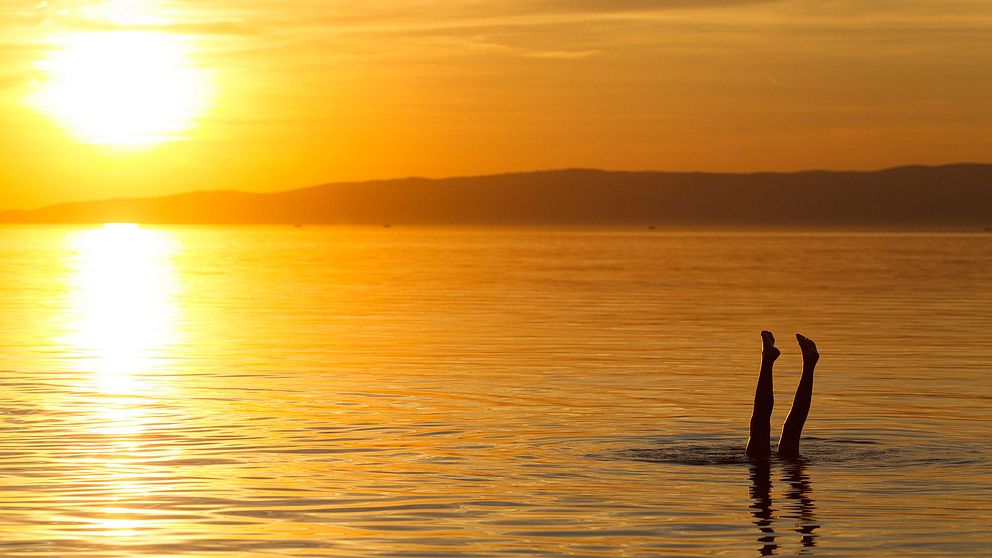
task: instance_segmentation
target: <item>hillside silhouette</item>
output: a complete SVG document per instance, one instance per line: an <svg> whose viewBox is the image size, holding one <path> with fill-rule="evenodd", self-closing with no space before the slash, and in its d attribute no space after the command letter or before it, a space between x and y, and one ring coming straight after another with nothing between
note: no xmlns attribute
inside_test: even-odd
<svg viewBox="0 0 992 558"><path fill-rule="evenodd" d="M169 224L281 224L459 225L492 224L711 226L813 226L992 227L992 164L957 164L936 167L910 166L867 172L810 171L790 173L708 173L622 172L578 169L439 179L411 178L362 182L335 183L273 193L251 193L231 191L203 191L160 197L103 200L60 204L33 210L0 213L0 223L82 223L131 222Z"/></svg>

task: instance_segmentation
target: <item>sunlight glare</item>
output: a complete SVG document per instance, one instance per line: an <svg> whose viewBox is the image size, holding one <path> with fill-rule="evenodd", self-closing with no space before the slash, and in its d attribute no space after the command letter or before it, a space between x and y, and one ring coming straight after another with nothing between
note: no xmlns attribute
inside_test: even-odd
<svg viewBox="0 0 992 558"><path fill-rule="evenodd" d="M133 224L113 224L77 233L73 240L76 256L72 298L73 322L69 341L83 356L83 363L94 372L98 391L108 394L128 394L139 390L142 376L155 370L161 353L174 339L174 308L172 302L174 288L169 261L173 247L167 232L143 229Z"/></svg>
<svg viewBox="0 0 992 558"><path fill-rule="evenodd" d="M29 98L29 104L58 121L84 142L135 148L183 138L204 112L208 103L209 89L205 71L192 65L190 46L179 36L155 31L103 31L66 34L55 39L56 49L37 64L46 78L39 90Z"/></svg>
<svg viewBox="0 0 992 558"><path fill-rule="evenodd" d="M97 4L86 6L82 9L84 16L90 19L126 26L157 25L166 24L169 20L161 15L162 7L159 2L151 2L147 0L106 0Z"/></svg>

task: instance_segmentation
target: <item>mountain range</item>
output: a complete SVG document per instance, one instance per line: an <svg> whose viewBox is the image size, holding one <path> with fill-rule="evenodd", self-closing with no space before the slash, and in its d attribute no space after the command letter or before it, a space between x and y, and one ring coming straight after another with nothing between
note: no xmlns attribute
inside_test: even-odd
<svg viewBox="0 0 992 558"><path fill-rule="evenodd" d="M974 227L992 227L992 164L966 164L935 166L906 166L876 171L812 171L781 173L635 172L574 169L437 179L413 178L327 184L271 193L254 193L234 191L200 191L160 197L110 199L59 204L33 210L0 212L0 223L83 223L128 222L167 224L209 224L526 225L754 226Z"/></svg>

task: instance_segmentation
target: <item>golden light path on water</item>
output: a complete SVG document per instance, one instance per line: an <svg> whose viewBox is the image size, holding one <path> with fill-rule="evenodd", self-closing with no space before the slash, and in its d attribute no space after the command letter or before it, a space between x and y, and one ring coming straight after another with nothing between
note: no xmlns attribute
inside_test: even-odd
<svg viewBox="0 0 992 558"><path fill-rule="evenodd" d="M169 394L169 376L165 373L166 351L176 340L177 311L174 300L177 285L171 267L175 243L166 232L144 229L134 224L108 224L101 228L78 231L70 235L68 241L73 254L68 281L70 292L65 311L67 337L60 342L75 354L76 372L89 383L78 387L89 395L67 403L79 414L78 423L84 426L79 434L101 441L89 447L89 457L76 461L87 471L88 479L108 496L88 519L87 533L101 536L134 537L145 524L138 510L130 509L123 502L162 491L161 482L142 467L147 458L145 433L168 426L152 407L157 397ZM181 451L176 448L167 448L173 458ZM162 447L155 453L161 457Z"/></svg>
<svg viewBox="0 0 992 558"><path fill-rule="evenodd" d="M145 377L158 367L157 353L174 341L174 310L171 299L176 286L169 265L169 258L173 245L165 232L144 229L132 224L110 224L102 228L79 232L71 241L76 251L75 272L70 281L72 288L70 315L74 318L67 344L78 349L84 356L82 364L93 371L95 386L101 393L123 395L149 389Z"/></svg>

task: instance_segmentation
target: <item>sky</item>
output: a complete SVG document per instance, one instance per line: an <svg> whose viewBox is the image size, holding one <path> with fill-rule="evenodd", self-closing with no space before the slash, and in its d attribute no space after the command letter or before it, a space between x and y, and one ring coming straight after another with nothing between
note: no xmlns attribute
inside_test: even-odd
<svg viewBox="0 0 992 558"><path fill-rule="evenodd" d="M158 195L194 190L275 191L329 182L412 176L438 177L574 167L626 170L783 171L810 169L874 169L905 164L936 164L992 160L992 3L987 0L275 0L1 0L0 5L0 209L27 208L71 200Z"/></svg>

